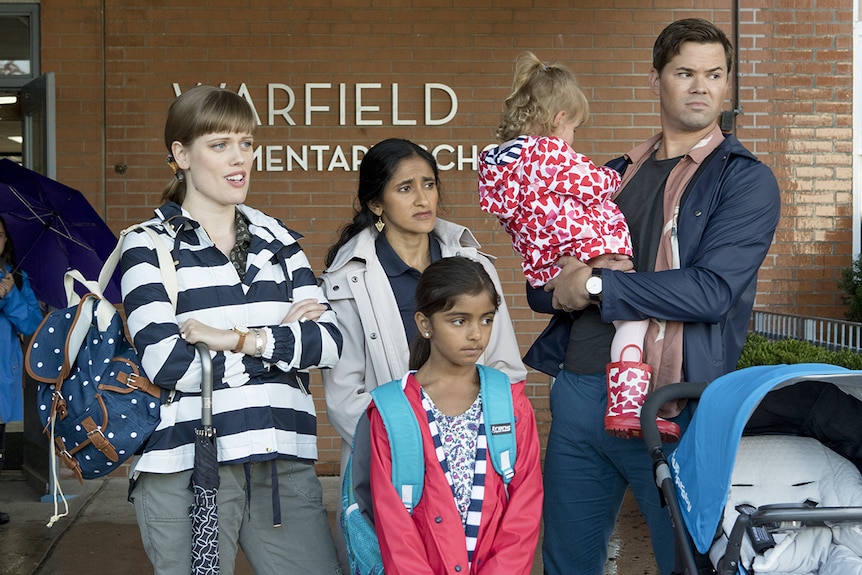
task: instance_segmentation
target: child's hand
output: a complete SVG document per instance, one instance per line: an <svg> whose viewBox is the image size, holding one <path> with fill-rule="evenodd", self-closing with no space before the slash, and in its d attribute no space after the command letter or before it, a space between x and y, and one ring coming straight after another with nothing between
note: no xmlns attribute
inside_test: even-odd
<svg viewBox="0 0 862 575"><path fill-rule="evenodd" d="M302 322L308 320L315 321L320 318L327 309L326 305L319 303L315 298L309 298L294 303L281 323L284 324L296 321Z"/></svg>

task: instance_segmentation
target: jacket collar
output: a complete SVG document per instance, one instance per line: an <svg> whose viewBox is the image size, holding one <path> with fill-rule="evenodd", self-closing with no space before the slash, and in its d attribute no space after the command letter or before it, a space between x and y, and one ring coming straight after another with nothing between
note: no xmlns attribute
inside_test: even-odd
<svg viewBox="0 0 862 575"><path fill-rule="evenodd" d="M240 203L236 208L248 219L250 232L268 243L279 242L283 245L290 245L301 239L302 235L287 228L277 220L256 209ZM166 231L170 237L175 238L179 231L186 229L194 230L200 227L199 223L193 219L190 213L175 202L169 202L154 210L158 222L163 223Z"/></svg>
<svg viewBox="0 0 862 575"><path fill-rule="evenodd" d="M695 162L699 164L716 148L724 138L720 128L716 123L713 129L690 150L685 154ZM635 165L639 165L658 148L663 138L663 133L658 133L646 141L638 145L626 154L627 159Z"/></svg>
<svg viewBox="0 0 862 575"><path fill-rule="evenodd" d="M703 140L686 154L699 164L716 148L720 148L732 155L743 156L752 160L757 160L756 156L741 144L734 134L726 134L717 146L702 146ZM623 174L631 164L638 165L655 150L662 138L662 133L658 133L648 140L635 147L621 157L609 162L608 165ZM707 138L715 134L722 135L720 128L717 124Z"/></svg>
<svg viewBox="0 0 862 575"><path fill-rule="evenodd" d="M326 271L331 273L338 270L353 260L367 261L376 259L375 241L378 233L369 227L363 230L347 242L340 248L333 261ZM481 246L469 229L458 224L437 218L434 228L432 232L442 245L457 245L463 247L471 247L478 250Z"/></svg>

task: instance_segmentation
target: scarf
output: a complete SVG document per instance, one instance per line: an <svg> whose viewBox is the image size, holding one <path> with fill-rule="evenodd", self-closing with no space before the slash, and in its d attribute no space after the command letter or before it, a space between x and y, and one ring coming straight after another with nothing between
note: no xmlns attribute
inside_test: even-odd
<svg viewBox="0 0 862 575"><path fill-rule="evenodd" d="M697 143L679 162L670 173L665 184L663 207L663 226L654 271L662 271L680 268L677 228L681 198L698 168L721 143L725 139L717 123L712 131ZM650 365L653 371L651 386L653 390L666 385L683 381L683 323L652 318L644 341L644 361ZM622 178L620 189L621 191L642 165L660 145L663 135L659 133L630 151L625 157L631 163ZM659 411L661 417L669 418L678 415L686 404L686 399L665 403Z"/></svg>
<svg viewBox="0 0 862 575"><path fill-rule="evenodd" d="M440 428L437 424L435 414L436 409L429 397L422 391L421 395L422 403L427 415L430 433L434 442L436 455L453 494L458 511L461 516L465 532L465 542L468 555L468 572L472 565L481 523L484 494L485 478L487 467L487 439L484 423L484 416L481 407L481 394L468 411L469 412L478 406L477 414L478 418L474 422L478 428L475 439L475 457L473 467L473 475L468 482L470 491L469 502L466 509L462 509L456 491L455 480L452 475L449 464L449 459Z"/></svg>

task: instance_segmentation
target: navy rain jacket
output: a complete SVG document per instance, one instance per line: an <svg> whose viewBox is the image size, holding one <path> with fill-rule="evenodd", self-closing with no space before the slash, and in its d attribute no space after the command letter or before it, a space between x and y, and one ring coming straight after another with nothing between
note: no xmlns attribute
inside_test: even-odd
<svg viewBox="0 0 862 575"><path fill-rule="evenodd" d="M684 322L684 368L686 381L708 381L735 369L745 341L756 292L757 273L770 247L780 215L780 193L776 179L769 167L762 163L732 135L728 135L707 161L706 165L689 185L690 190L679 213L678 230L680 269L655 272L627 273L604 269L601 311L603 321L655 318ZM523 359L527 365L554 377L562 369L573 316L550 307L550 294L528 288L528 300L532 309L555 315ZM623 173L630 163L624 156L611 161L607 165Z"/></svg>

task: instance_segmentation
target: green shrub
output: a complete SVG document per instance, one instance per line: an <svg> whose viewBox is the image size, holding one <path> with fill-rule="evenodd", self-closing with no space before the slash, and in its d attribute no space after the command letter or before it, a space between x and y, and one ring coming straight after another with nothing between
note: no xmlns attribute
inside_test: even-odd
<svg viewBox="0 0 862 575"><path fill-rule="evenodd" d="M862 253L854 258L852 265L841 269L841 277L838 281L838 287L846 293L842 298L842 302L848 306L848 310L845 314L846 319L857 322L862 321Z"/></svg>
<svg viewBox="0 0 862 575"><path fill-rule="evenodd" d="M832 351L805 341L790 339L771 341L759 334L749 333L744 345L737 369L758 365L794 364L803 363L822 363L840 366L855 370L862 369L862 354L846 350L838 351Z"/></svg>

